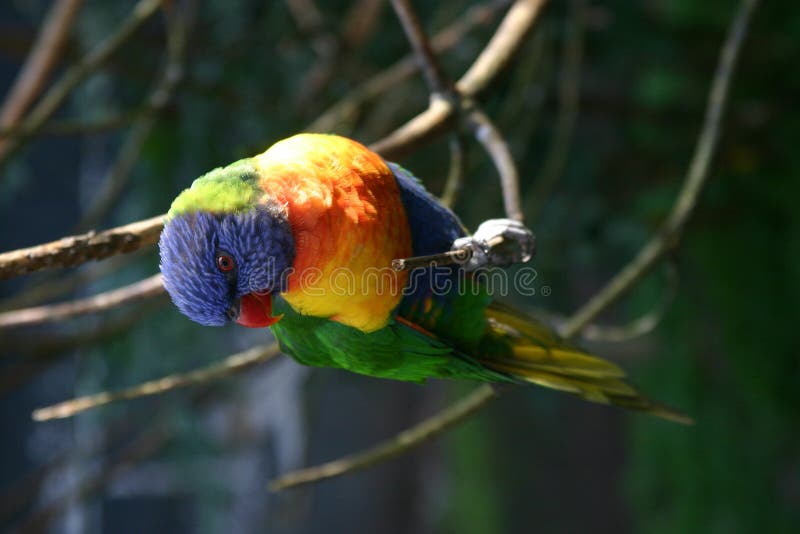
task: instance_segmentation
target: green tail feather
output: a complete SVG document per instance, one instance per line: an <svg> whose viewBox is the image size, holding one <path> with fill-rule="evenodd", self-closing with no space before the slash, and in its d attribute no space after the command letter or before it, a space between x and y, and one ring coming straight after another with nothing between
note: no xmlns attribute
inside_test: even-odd
<svg viewBox="0 0 800 534"><path fill-rule="evenodd" d="M518 380L570 393L589 401L620 406L625 408L643 411L668 420L691 425L693 420L687 416L646 398L624 380L625 372L617 365L587 353L563 340L542 324L513 310L493 303L487 310L490 327L482 357L477 360L487 368L510 375Z"/></svg>

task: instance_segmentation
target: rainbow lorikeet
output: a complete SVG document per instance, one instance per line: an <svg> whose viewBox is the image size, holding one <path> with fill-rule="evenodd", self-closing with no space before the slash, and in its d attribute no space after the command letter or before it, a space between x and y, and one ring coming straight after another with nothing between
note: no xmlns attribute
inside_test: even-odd
<svg viewBox="0 0 800 534"><path fill-rule="evenodd" d="M393 259L440 253L467 234L457 217L430 195L410 173L350 139L334 135L300 134L276 143L264 153L212 171L199 178L173 201L159 244L164 285L180 311L199 324L219 326L234 321L249 327L271 327L283 351L305 365L335 367L378 377L420 382L430 377L467 379L495 383L533 383L579 395L585 399L641 410L682 422L685 417L645 398L624 381L625 373L616 365L589 354L559 338L552 330L523 314L492 301L479 279L458 265L399 272L389 268Z"/></svg>

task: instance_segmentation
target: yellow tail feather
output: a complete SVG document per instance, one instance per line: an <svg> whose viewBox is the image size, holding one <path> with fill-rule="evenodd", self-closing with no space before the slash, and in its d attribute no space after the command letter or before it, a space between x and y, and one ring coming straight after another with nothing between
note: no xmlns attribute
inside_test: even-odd
<svg viewBox="0 0 800 534"><path fill-rule="evenodd" d="M509 343L512 353L501 356L493 355L480 359L481 363L487 367L510 375L519 380L574 394L589 401L614 405L647 412L662 418L686 424L693 424L691 418L644 397L632 386L622 380L627 374L617 365L587 353L559 338L551 329L539 322L509 308L493 304L486 310L493 335Z"/></svg>

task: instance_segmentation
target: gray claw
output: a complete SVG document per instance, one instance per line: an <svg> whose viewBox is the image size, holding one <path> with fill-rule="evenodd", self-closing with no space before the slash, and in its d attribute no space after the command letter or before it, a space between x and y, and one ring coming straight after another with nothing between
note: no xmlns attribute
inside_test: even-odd
<svg viewBox="0 0 800 534"><path fill-rule="evenodd" d="M472 236L460 238L454 241L451 250L471 250L471 256L463 265L465 270L473 271L482 267L491 266L505 267L515 263L523 263L529 261L535 252L535 235L520 222L510 219L493 219L483 222Z"/></svg>

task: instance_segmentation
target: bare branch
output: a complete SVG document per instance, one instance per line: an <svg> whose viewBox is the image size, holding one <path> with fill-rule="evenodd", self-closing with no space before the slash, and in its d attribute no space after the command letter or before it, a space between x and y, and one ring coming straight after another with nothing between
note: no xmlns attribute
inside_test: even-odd
<svg viewBox="0 0 800 534"><path fill-rule="evenodd" d="M77 85L106 62L141 26L147 19L155 13L161 4L161 0L140 0L128 16L112 35L102 42L77 64L68 70L59 81L50 89L39 103L34 107L21 127L22 134L15 136L4 145L5 149L0 154L0 167L42 127L58 109Z"/></svg>
<svg viewBox="0 0 800 534"><path fill-rule="evenodd" d="M305 128L306 131L327 132L335 130L337 125L349 117L353 116L360 107L367 101L380 95L409 77L415 73L418 65L412 54L401 59L391 66L368 80L361 86L353 90L346 96L330 107L313 122ZM439 32L431 40L431 47L435 53L441 53L448 50L460 42L468 32L481 25L486 24L492 20L500 8L508 4L509 0L496 0L483 5L473 6L462 17Z"/></svg>
<svg viewBox="0 0 800 534"><path fill-rule="evenodd" d="M433 96L428 108L382 139L371 144L370 148L388 159L395 160L413 151L432 137L445 130L450 126L450 122L454 117L456 109L452 102L441 97Z"/></svg>
<svg viewBox="0 0 800 534"><path fill-rule="evenodd" d="M467 114L467 123L477 139L488 153L499 173L505 209L508 218L520 221L524 218L520 204L518 172L509 148L502 135L487 115L480 108L474 107Z"/></svg>
<svg viewBox="0 0 800 534"><path fill-rule="evenodd" d="M633 260L627 265L599 292L575 313L563 328L564 335L571 337L592 321L604 310L631 289L645 274L651 270L664 255L678 244L683 228L695 208L699 195L706 180L713 153L718 141L721 122L733 73L742 43L746 34L750 19L758 0L742 0L737 15L733 21L722 49L710 91L704 121L684 183L668 218L658 233L644 246Z"/></svg>
<svg viewBox="0 0 800 534"><path fill-rule="evenodd" d="M463 94L469 96L475 96L483 91L510 62L514 54L535 23L546 0L517 0L506 15L490 41L473 64L457 83L458 90Z"/></svg>
<svg viewBox="0 0 800 534"><path fill-rule="evenodd" d="M135 109L117 114L110 114L96 119L86 120L74 119L55 120L48 122L35 130L22 124L18 126L0 128L0 138L21 136L40 135L64 136L82 134L101 133L124 126L133 121L143 111L140 109Z"/></svg>
<svg viewBox="0 0 800 534"><path fill-rule="evenodd" d="M559 110L554 131L547 154L544 159L542 170L531 195L533 202L528 214L530 218L535 219L542 207L546 202L555 184L563 174L578 117L580 97L580 79L583 51L583 26L587 7L584 0L572 0L572 16L567 29L563 52L558 92Z"/></svg>
<svg viewBox="0 0 800 534"><path fill-rule="evenodd" d="M78 316L102 312L129 303L145 300L165 293L161 275L157 274L133 284L86 298L59 304L47 305L11 311L0 313L0 329L16 328L24 326L31 326L46 323L60 321Z"/></svg>
<svg viewBox="0 0 800 534"><path fill-rule="evenodd" d="M269 345L255 347L229 356L219 363L184 373L178 373L147 382L125 389L112 392L103 392L74 399L51 406L38 409L33 413L33 419L37 421L44 421L69 417L81 412L122 400L128 400L155 395L182 388L202 384L225 377L269 360L277 356L280 352L278 345L274 343Z"/></svg>
<svg viewBox="0 0 800 534"><path fill-rule="evenodd" d="M40 93L50 73L60 57L76 15L84 0L59 0L54 2L47 15L36 40L25 63L17 77L4 102L0 114L0 128L6 128L12 126L23 117L26 111ZM4 151L5 140L0 140L0 154Z"/></svg>
<svg viewBox="0 0 800 534"><path fill-rule="evenodd" d="M672 230L671 235L663 231L644 247L638 256L594 298L571 317L561 332L567 338L574 337L595 317L638 281L669 248L668 244L676 242L681 230L691 214L705 178L712 153L718 136L719 126L734 66L754 8L758 0L743 0L727 36L713 81L705 121L685 183L665 227ZM271 484L271 489L276 490L284 489L342 475L372 465L376 462L402 454L466 418L490 402L497 395L491 385L484 384L456 403L451 405L417 425L377 446L360 453L353 454L338 460L285 475Z"/></svg>
<svg viewBox="0 0 800 534"><path fill-rule="evenodd" d="M454 133L451 137L449 142L450 154L450 162L448 176L440 198L441 203L450 208L452 208L457 200L460 193L466 166L466 141L465 136L459 133Z"/></svg>
<svg viewBox="0 0 800 534"><path fill-rule="evenodd" d="M467 97L474 96L485 88L488 84L508 63L536 21L544 0L517 0L509 10L488 45L466 73L455 85L459 93ZM452 103L441 98L432 98L428 108L384 138L371 145L372 149L389 159L395 159L409 152L431 137L444 129L457 110Z"/></svg>
<svg viewBox="0 0 800 534"><path fill-rule="evenodd" d="M357 0L352 2L350 8L344 13L341 32L344 43L347 49L355 50L363 46L372 35L380 29L379 23L381 14L385 4L383 0Z"/></svg>
<svg viewBox="0 0 800 534"><path fill-rule="evenodd" d="M299 89L295 98L295 104L301 107L311 101L330 80L341 63L340 60L343 49L343 44L337 34L330 30L320 9L313 0L286 0L287 7L298 28L310 43L310 47L317 56L317 60L308 70L299 84Z"/></svg>
<svg viewBox="0 0 800 534"><path fill-rule="evenodd" d="M458 113L466 113L466 122L475 136L490 156L500 176L506 213L509 218L521 221L523 216L520 206L518 178L516 167L507 144L500 133L485 113L470 99L464 99L458 93L453 91L452 83L444 74L431 48L429 41L409 0L392 0L393 5L408 37L432 94L432 98L449 99L457 108Z"/></svg>
<svg viewBox="0 0 800 534"><path fill-rule="evenodd" d="M290 14L301 31L307 34L313 34L320 31L324 25L324 17L319 8L313 0L286 0L285 2L289 10Z"/></svg>
<svg viewBox="0 0 800 534"><path fill-rule="evenodd" d="M78 225L78 230L84 230L92 227L102 220L125 189L144 144L157 120L159 111L167 105L183 75L183 67L186 45L195 6L195 2L185 2L180 8L167 16L167 57L163 70L150 93L146 102L126 138L115 162L92 203Z"/></svg>
<svg viewBox="0 0 800 534"><path fill-rule="evenodd" d="M432 417L402 432L390 440L366 451L349 455L342 458L313 467L292 472L273 480L269 485L270 491L278 491L335 477L366 468L399 455L437 436L474 413L496 396L494 388L487 384L479 387L470 394L450 406L436 417Z"/></svg>
<svg viewBox="0 0 800 534"><path fill-rule="evenodd" d="M409 0L391 0L394 9L414 52L418 64L431 91L435 93L448 94L452 89L452 84L447 78L433 51L430 43L422 27L419 19Z"/></svg>
<svg viewBox="0 0 800 534"><path fill-rule="evenodd" d="M85 234L67 237L48 243L24 249L20 249L0 254L0 280L23 275L44 269L79 265L88 261L106 258L113 255L131 252L158 241L163 224L163 214L155 217L114 228L98 233L92 231Z"/></svg>
<svg viewBox="0 0 800 534"><path fill-rule="evenodd" d="M128 254L112 257L105 261L86 265L67 273L52 271L30 278L13 294L6 298L0 300L0 312L15 310L22 308L35 306L45 302L55 300L79 288L119 270L142 258L146 254L146 249L141 249Z"/></svg>
<svg viewBox="0 0 800 534"><path fill-rule="evenodd" d="M596 323L588 324L581 332L582 338L593 341L617 343L627 341L650 333L658 326L677 295L678 283L678 273L673 262L664 262L668 269L665 293L651 310L627 324L621 325L600 325Z"/></svg>
<svg viewBox="0 0 800 534"><path fill-rule="evenodd" d="M44 336L40 332L21 334L4 334L2 340L2 355L24 355L27 359L26 363L35 360L39 362L53 362L60 355L77 347L86 347L110 339L130 330L132 326L145 317L152 310L164 303L164 299L153 299L140 303L112 316L104 317L103 321L72 329L66 332L49 332ZM15 377L4 377L0 378L1 383L7 378L13 382Z"/></svg>

